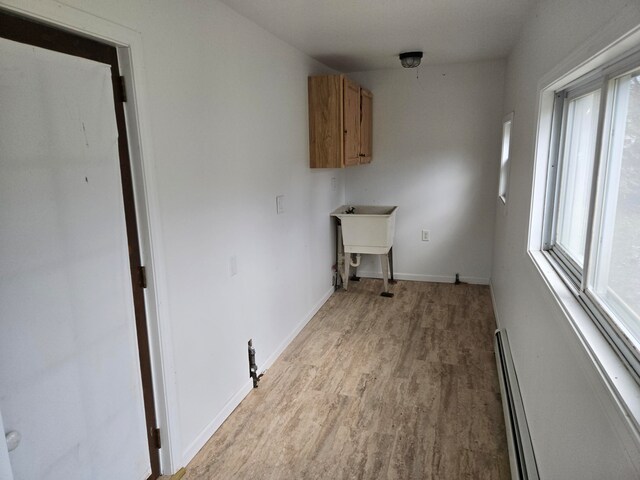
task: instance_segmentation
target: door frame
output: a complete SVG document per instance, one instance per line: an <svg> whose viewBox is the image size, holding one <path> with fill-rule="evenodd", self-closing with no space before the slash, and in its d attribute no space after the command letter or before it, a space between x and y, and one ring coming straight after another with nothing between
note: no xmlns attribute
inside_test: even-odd
<svg viewBox="0 0 640 480"><path fill-rule="evenodd" d="M32 2L25 7L24 0L0 0L0 8L28 19L115 47L117 51L120 75L124 77L127 90L127 101L123 104L128 141L141 263L146 267L147 287L144 292L156 419L161 432L160 469L161 474L173 474L182 466L183 456L179 443L180 434L173 352L171 342L171 330L166 302L161 302L159 298L166 298L166 275L163 262L159 203L156 188L153 157L145 105L144 61L141 34L132 29L112 22L84 11L50 0Z"/></svg>

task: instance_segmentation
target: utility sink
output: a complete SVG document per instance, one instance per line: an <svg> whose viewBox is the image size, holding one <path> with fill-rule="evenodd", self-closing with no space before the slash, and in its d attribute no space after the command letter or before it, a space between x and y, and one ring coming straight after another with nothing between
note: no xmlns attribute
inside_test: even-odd
<svg viewBox="0 0 640 480"><path fill-rule="evenodd" d="M350 266L357 268L360 262L360 254L373 254L380 255L384 284L383 296L392 296L388 290L389 259L388 255L393 244L395 229L395 221L397 206L381 206L343 205L330 214L338 219L338 267L343 281L343 285L346 291L348 284ZM353 259L354 253L357 257L354 263Z"/></svg>
<svg viewBox="0 0 640 480"><path fill-rule="evenodd" d="M351 206L345 205L335 210L331 215L340 219L342 227L343 244L345 253L387 254L393 243L397 206Z"/></svg>

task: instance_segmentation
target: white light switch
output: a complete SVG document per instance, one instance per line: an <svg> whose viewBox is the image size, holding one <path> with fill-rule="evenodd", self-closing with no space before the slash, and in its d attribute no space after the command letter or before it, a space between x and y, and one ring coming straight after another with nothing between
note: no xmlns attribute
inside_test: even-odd
<svg viewBox="0 0 640 480"><path fill-rule="evenodd" d="M331 191L335 192L336 190L337 192L337 179L334 177L332 177L331 180Z"/></svg>
<svg viewBox="0 0 640 480"><path fill-rule="evenodd" d="M276 197L276 200L277 214L281 214L284 213L284 195L280 195Z"/></svg>
<svg viewBox="0 0 640 480"><path fill-rule="evenodd" d="M430 232L427 230L422 230L422 241L428 242L429 240L430 242Z"/></svg>

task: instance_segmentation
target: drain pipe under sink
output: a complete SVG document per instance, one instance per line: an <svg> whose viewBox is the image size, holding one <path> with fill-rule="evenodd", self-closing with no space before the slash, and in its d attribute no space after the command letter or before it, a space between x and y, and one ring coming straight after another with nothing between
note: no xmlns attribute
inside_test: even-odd
<svg viewBox="0 0 640 480"><path fill-rule="evenodd" d="M361 255L362 254L359 253L355 254L356 260L356 261L354 264L353 258L353 254L350 255L350 266L354 267L358 267L360 265L361 259Z"/></svg>

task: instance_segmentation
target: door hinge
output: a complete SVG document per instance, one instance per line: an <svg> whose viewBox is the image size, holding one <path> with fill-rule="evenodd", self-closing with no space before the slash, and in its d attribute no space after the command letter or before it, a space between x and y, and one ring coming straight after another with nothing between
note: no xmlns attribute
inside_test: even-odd
<svg viewBox="0 0 640 480"><path fill-rule="evenodd" d="M126 88L125 77L120 75L119 79L120 99L122 103L127 102L127 93Z"/></svg>
<svg viewBox="0 0 640 480"><path fill-rule="evenodd" d="M140 266L139 269L139 274L140 284L141 288L147 288L146 266Z"/></svg>
<svg viewBox="0 0 640 480"><path fill-rule="evenodd" d="M157 449L161 449L161 440L160 429L155 427L152 431L153 442L153 446Z"/></svg>

